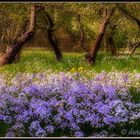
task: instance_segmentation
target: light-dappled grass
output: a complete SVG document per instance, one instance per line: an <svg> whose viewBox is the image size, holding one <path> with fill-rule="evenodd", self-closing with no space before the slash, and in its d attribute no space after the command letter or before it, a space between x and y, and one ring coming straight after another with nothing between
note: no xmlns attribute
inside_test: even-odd
<svg viewBox="0 0 140 140"><path fill-rule="evenodd" d="M92 65L92 66L87 63L84 57L85 54L83 53L63 53L63 59L60 63L56 61L54 53L50 51L48 51L44 48L27 48L22 51L20 61L21 62L9 65L7 65L5 66L0 68L0 72L14 75L19 72L23 72L32 73L42 72L49 69L56 72L65 71L63 72L71 71L72 69L76 71L78 68L82 68L83 72L85 73L89 71L101 72L103 70L108 72L114 70L123 71L127 71L134 72L132 71L140 72L140 57L137 53L137 55L133 55L127 54L117 56L105 55L103 53L99 52L97 58L96 65Z"/></svg>

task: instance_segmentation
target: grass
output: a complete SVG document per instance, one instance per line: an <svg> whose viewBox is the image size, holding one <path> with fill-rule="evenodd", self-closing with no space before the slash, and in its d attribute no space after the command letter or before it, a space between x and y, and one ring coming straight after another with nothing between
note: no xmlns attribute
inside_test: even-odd
<svg viewBox="0 0 140 140"><path fill-rule="evenodd" d="M37 73L38 72L42 71L42 72L48 69L50 69L53 71L70 71L73 67L76 69L82 66L85 71L93 71L100 72L103 70L107 71L108 72L113 70L111 69L115 69L121 71L127 71L134 72L132 71L140 72L140 59L139 55L129 55L127 54L116 56L107 55L107 56L100 52L98 54L97 58L96 65L89 65L85 60L84 55L86 54L82 53L63 53L63 59L60 63L56 61L54 53L43 48L24 48L21 54L20 62L18 63L13 64L4 66L0 68L0 72L14 75L19 72Z"/></svg>

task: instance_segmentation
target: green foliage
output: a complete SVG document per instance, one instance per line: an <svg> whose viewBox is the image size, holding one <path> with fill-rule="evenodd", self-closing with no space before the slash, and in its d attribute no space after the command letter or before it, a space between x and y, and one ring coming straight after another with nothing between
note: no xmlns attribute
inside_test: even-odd
<svg viewBox="0 0 140 140"><path fill-rule="evenodd" d="M140 103L140 89L137 89L133 87L130 88L130 93L132 93L133 101L136 103Z"/></svg>
<svg viewBox="0 0 140 140"><path fill-rule="evenodd" d="M126 32L122 32L119 30L115 33L114 38L114 42L117 48L122 48L126 46L127 42L127 36Z"/></svg>
<svg viewBox="0 0 140 140"><path fill-rule="evenodd" d="M0 4L0 28L1 26L0 31L0 51L5 52L6 52L7 49L10 45L13 40L15 40L22 31L22 27L25 20L27 20L29 12L28 14L28 12L29 6L28 8L29 4L15 4L17 3L12 4L6 3L2 3L4 4Z"/></svg>
<svg viewBox="0 0 140 140"><path fill-rule="evenodd" d="M86 135L85 137L91 135L94 131L93 127L91 126L90 122L85 122L85 123L80 125L81 130L85 133L83 134L87 134Z"/></svg>
<svg viewBox="0 0 140 140"><path fill-rule="evenodd" d="M10 128L10 125L7 124L2 121L0 121L0 137L5 137L6 131L7 133L8 128Z"/></svg>
<svg viewBox="0 0 140 140"><path fill-rule="evenodd" d="M85 40L88 40L88 46L91 46L94 41L99 30L100 23L102 22L103 18L100 10L103 8L111 9L111 8L116 6L116 4L112 3L68 3L62 2L64 3L37 3L37 6L41 4L45 6L45 11L49 13L54 23L55 23L54 28L59 27L63 27L71 36L76 37L78 41L80 37L80 33L77 24L77 15L81 15L81 22L83 26L85 34ZM128 46L127 45L128 40L133 39L139 39L139 33L138 26L134 20L132 18L128 17L120 12L120 10L116 9L111 19L112 20L110 24L114 24L114 22L117 26L117 29L115 34L114 37L115 46L119 48L124 47ZM29 18L30 8L30 3L1 3L0 6L0 27L1 25L0 34L0 39L7 28L9 27L9 24L14 23L15 27L14 28L20 25L24 23L22 22ZM120 5L133 16L138 19L140 19L139 13L140 9L140 4L132 3L124 3ZM46 22L43 22L43 19L40 12L37 15L37 20L36 24L41 26L46 27ZM4 44L0 44L1 48ZM12 30L8 32L13 32ZM9 42L5 45L9 44Z"/></svg>

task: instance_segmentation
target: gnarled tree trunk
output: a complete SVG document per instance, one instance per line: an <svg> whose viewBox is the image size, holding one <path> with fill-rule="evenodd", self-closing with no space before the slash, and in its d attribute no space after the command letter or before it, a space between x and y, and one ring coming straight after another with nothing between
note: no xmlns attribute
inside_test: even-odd
<svg viewBox="0 0 140 140"><path fill-rule="evenodd" d="M89 53L85 55L85 57L91 65L92 64L94 63L95 65L96 56L99 49L99 47L100 45L106 30L107 26L112 15L114 11L114 7L105 17L102 22L99 29L99 32L96 39L94 44L90 52Z"/></svg>
<svg viewBox="0 0 140 140"><path fill-rule="evenodd" d="M19 39L14 40L11 45L7 52L6 53L3 57L1 62L1 66L2 65L10 64L14 62L15 58L20 51L23 45L34 36L35 24L36 13L36 9L35 4L32 4L31 7L31 9L29 29L20 36Z"/></svg>
<svg viewBox="0 0 140 140"><path fill-rule="evenodd" d="M60 60L61 62L62 56L61 52L58 46L58 42L56 36L54 34L51 30L47 30L48 36L48 38L52 46L56 56L56 58L59 62Z"/></svg>
<svg viewBox="0 0 140 140"><path fill-rule="evenodd" d="M56 38L53 28L54 30L54 24L49 14L47 12L44 16L44 18L46 21L47 23L48 21L48 28L45 28L47 32L48 38L49 41L52 46L55 53L56 59L59 61L61 61L62 57L62 55L58 45L58 43L57 36Z"/></svg>

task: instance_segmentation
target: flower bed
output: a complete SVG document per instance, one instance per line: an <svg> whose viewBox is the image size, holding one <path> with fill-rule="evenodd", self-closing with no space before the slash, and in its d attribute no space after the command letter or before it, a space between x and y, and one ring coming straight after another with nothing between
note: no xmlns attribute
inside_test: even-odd
<svg viewBox="0 0 140 140"><path fill-rule="evenodd" d="M92 136L126 136L120 132L123 129L130 129L134 125L136 130L140 123L140 105L139 101L140 97L140 74L136 73L128 73L112 72L108 73L104 72L94 75L89 79L80 75L80 73L62 73L62 72L58 74L46 72L47 73L29 74L24 74L20 73L10 80L3 75L1 75L0 80L0 135L7 137L18 137L22 136L24 137L29 136L34 137L69 136L77 137Z"/></svg>

